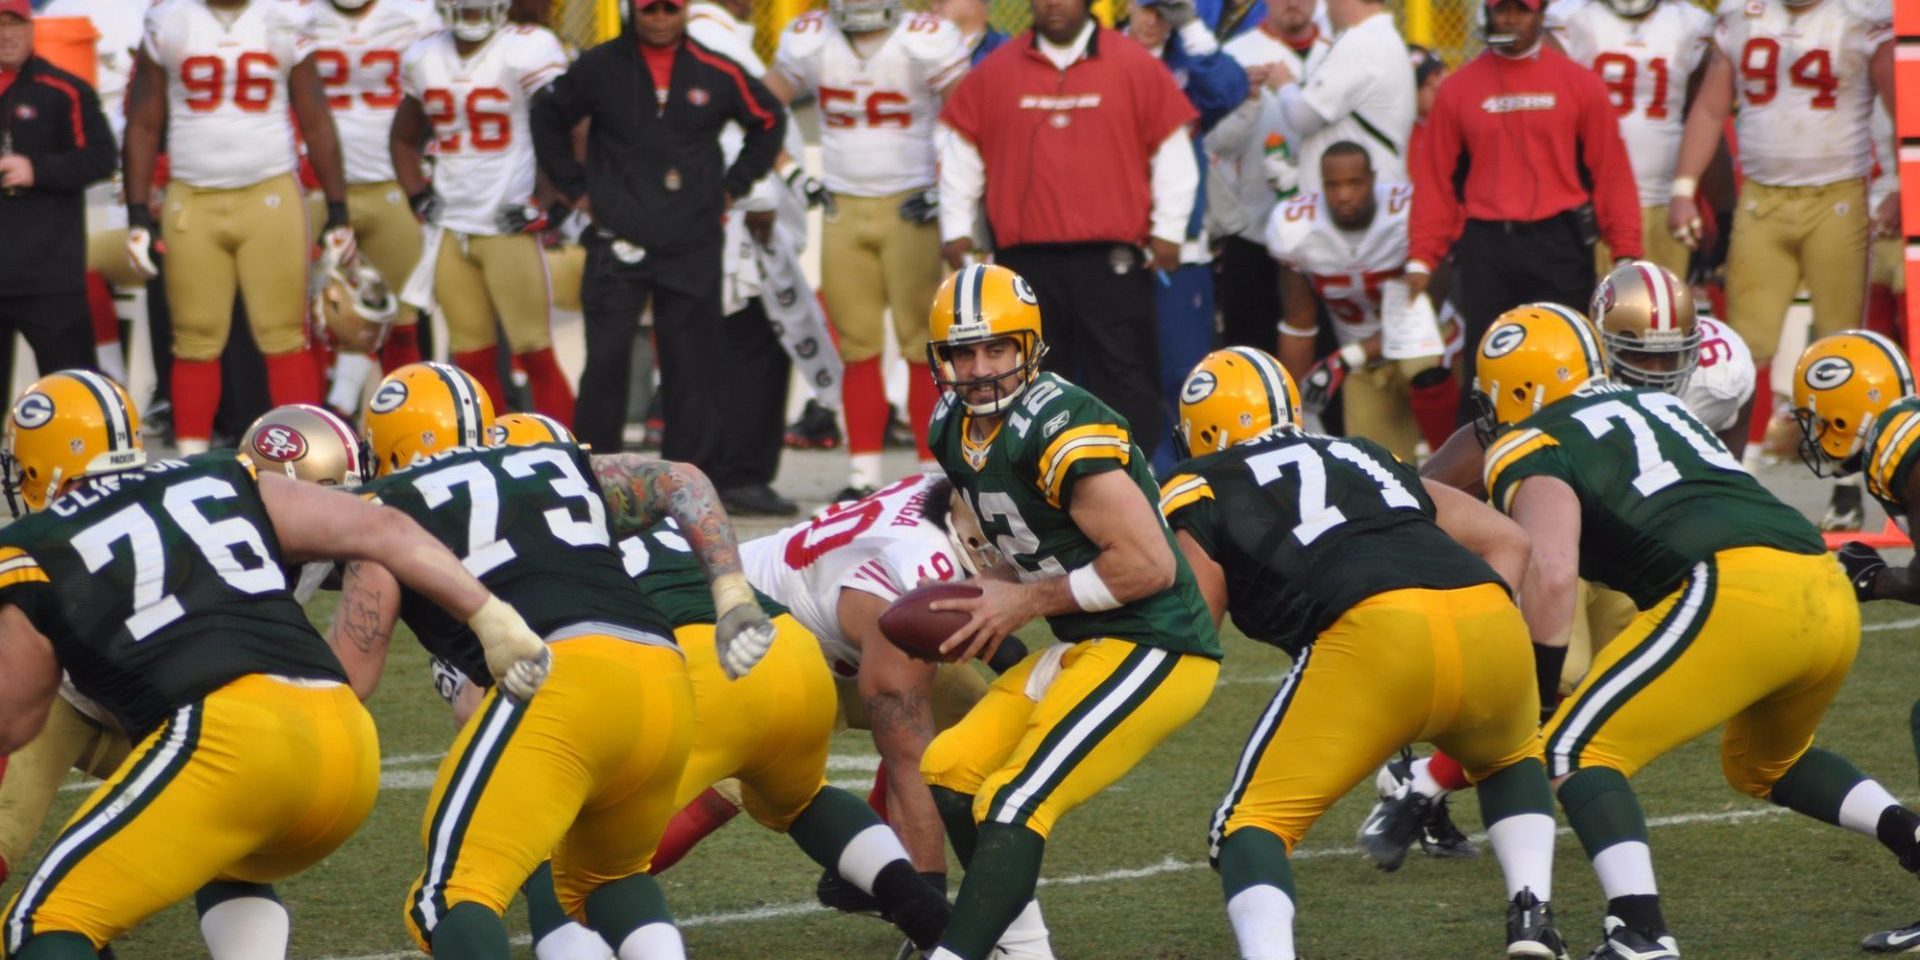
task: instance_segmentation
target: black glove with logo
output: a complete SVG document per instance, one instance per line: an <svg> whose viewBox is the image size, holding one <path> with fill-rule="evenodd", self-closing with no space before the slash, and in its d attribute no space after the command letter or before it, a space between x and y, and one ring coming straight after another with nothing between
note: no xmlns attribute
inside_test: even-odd
<svg viewBox="0 0 1920 960"><path fill-rule="evenodd" d="M1878 575L1889 566L1876 549L1858 541L1845 543L1837 552L1837 557L1853 586L1857 599L1863 602L1877 598L1874 589Z"/></svg>

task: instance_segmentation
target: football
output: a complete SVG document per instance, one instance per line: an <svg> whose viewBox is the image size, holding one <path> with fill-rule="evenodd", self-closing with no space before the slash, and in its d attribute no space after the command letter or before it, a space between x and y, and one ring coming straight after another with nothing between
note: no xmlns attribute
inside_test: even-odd
<svg viewBox="0 0 1920 960"><path fill-rule="evenodd" d="M915 588L893 601L879 618L879 625L884 635L896 646L909 655L921 660L938 661L946 659L939 652L939 646L968 621L968 616L958 611L933 611L929 606L937 601L978 597L982 592L979 587L964 582L935 582Z"/></svg>

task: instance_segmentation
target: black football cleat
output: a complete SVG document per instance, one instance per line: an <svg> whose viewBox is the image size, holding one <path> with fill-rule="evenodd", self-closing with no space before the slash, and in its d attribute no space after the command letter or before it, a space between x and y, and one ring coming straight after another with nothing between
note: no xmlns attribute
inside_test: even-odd
<svg viewBox="0 0 1920 960"><path fill-rule="evenodd" d="M816 884L816 898L822 905L843 913L876 917L881 917L883 912L882 905L878 899L843 878L835 870L825 869Z"/></svg>
<svg viewBox="0 0 1920 960"><path fill-rule="evenodd" d="M1569 960L1565 942L1555 926L1550 904L1539 901L1530 888L1523 888L1510 902L1507 914L1507 956L1513 960Z"/></svg>
<svg viewBox="0 0 1920 960"><path fill-rule="evenodd" d="M1602 942L1589 955L1588 960L1679 960L1680 954L1675 939L1669 935L1652 935L1632 928L1619 918L1608 915L1603 922L1604 936Z"/></svg>
<svg viewBox="0 0 1920 960"><path fill-rule="evenodd" d="M1448 800L1445 796L1431 803L1426 819L1422 822L1419 841L1424 852L1430 856L1440 858L1475 858L1479 851L1470 839L1456 826L1450 815Z"/></svg>
<svg viewBox="0 0 1920 960"><path fill-rule="evenodd" d="M842 437L834 412L815 401L809 399L796 421L785 430L785 443L790 449L834 449L842 443Z"/></svg>
<svg viewBox="0 0 1920 960"><path fill-rule="evenodd" d="M1869 953L1890 954L1920 954L1920 920L1904 927L1876 932L1862 939L1861 949Z"/></svg>

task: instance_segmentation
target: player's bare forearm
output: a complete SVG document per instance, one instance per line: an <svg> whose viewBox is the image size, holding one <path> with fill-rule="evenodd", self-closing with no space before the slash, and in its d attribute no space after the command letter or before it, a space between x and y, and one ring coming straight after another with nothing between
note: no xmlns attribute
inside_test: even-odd
<svg viewBox="0 0 1920 960"><path fill-rule="evenodd" d="M919 772L921 758L936 733L927 688L923 686L862 694L875 747L886 764L890 823L908 851L915 869L923 872L944 871L944 830L930 791Z"/></svg>
<svg viewBox="0 0 1920 960"><path fill-rule="evenodd" d="M149 201L155 163L162 128L166 119L165 91L167 82L165 73L142 52L137 55L127 102L127 121L123 159L124 195L129 206L145 207Z"/></svg>
<svg viewBox="0 0 1920 960"><path fill-rule="evenodd" d="M0 608L0 755L12 753L30 742L42 729L60 684L60 669L49 640L39 631L19 608L9 604Z"/></svg>
<svg viewBox="0 0 1920 960"><path fill-rule="evenodd" d="M405 194L410 197L427 188L428 182L423 173L423 147L428 132L426 115L419 100L410 96L403 99L396 111L389 133L389 153L393 162L397 181Z"/></svg>
<svg viewBox="0 0 1920 960"><path fill-rule="evenodd" d="M1692 104L1688 110L1675 170L1676 176L1698 178L1711 162L1718 145L1724 125L1733 107L1735 79L1730 61L1716 50L1711 53Z"/></svg>
<svg viewBox="0 0 1920 960"><path fill-rule="evenodd" d="M741 570L737 540L719 496L708 477L694 465L631 454L596 455L591 459L607 505L609 522L616 538L642 532L670 516L679 524L681 533L699 559L710 580Z"/></svg>
<svg viewBox="0 0 1920 960"><path fill-rule="evenodd" d="M399 604L399 590L391 574L377 564L355 561L348 564L343 575L340 598L327 639L346 671L356 696L365 701L375 692L383 669Z"/></svg>
<svg viewBox="0 0 1920 960"><path fill-rule="evenodd" d="M276 474L262 473L259 479L259 491L286 557L299 563L310 560L370 561L386 568L398 581L465 622L493 596L448 549L402 512L367 502L356 496Z"/></svg>
<svg viewBox="0 0 1920 960"><path fill-rule="evenodd" d="M1484 450L1471 424L1458 428L1420 468L1422 478L1438 481L1474 496L1484 496L1483 476Z"/></svg>
<svg viewBox="0 0 1920 960"><path fill-rule="evenodd" d="M346 199L346 186L342 156L336 130L323 85L311 57L295 65L289 72L288 89L291 106L308 149L308 157L327 201L343 203Z"/></svg>
<svg viewBox="0 0 1920 960"><path fill-rule="evenodd" d="M1549 647L1565 647L1569 641L1577 601L1580 519L1578 498L1564 482L1552 477L1540 476L1524 479L1512 498L1509 514L1530 536L1533 544L1523 583L1515 585L1519 593L1521 608L1534 644Z"/></svg>

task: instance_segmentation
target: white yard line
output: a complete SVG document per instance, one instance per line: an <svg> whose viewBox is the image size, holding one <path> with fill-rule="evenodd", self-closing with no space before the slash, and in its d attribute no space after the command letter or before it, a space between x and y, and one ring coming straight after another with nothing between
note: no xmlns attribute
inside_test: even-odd
<svg viewBox="0 0 1920 960"><path fill-rule="evenodd" d="M1137 880L1166 874L1206 869L1206 861L1190 861L1168 856L1157 863L1139 867L1040 879L1040 886L1072 886ZM725 926L828 912L828 908L810 900L742 910L694 915L676 921L682 927ZM1739 810L1682 814L1648 819L1647 826L1653 829L1709 824L1721 824L1776 817L1790 812L1781 807L1758 807ZM1354 846L1306 848L1293 854L1293 860L1361 856ZM407 950L347 957L333 956L323 960L406 960L420 956L417 951ZM512 941L516 945L526 945L530 939L523 934ZM1474 841L1485 842L1485 833L1473 834ZM1563 836L1571 835L1571 829L1563 827L1556 832Z"/></svg>

